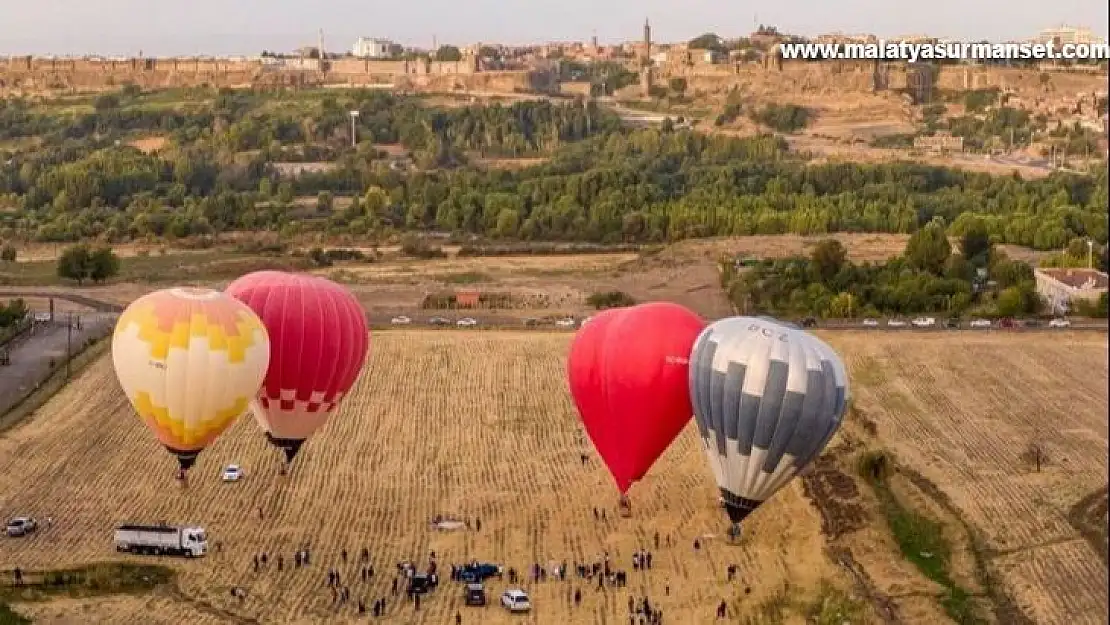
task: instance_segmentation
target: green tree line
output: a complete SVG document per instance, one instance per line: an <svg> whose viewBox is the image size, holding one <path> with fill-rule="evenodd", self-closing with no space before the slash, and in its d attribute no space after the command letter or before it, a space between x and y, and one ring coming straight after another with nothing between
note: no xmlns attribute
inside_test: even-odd
<svg viewBox="0 0 1110 625"><path fill-rule="evenodd" d="M730 258L721 262L722 283L734 305L744 313L794 317L806 315L840 318L941 313L952 315L1016 316L1039 313L1044 305L1036 291L1033 269L1026 263L1010 259L992 244L990 235L983 229L964 232L957 250L953 250L943 224L937 220L918 230L909 240L903 254L884 263L851 263L841 243L833 239L820 242L809 256L762 262L750 270L740 270Z"/></svg>
<svg viewBox="0 0 1110 625"><path fill-rule="evenodd" d="M669 129L622 129L615 118L592 105L527 102L505 107L422 108L413 100L382 94L355 94L350 101L328 97L308 103L312 113L287 126L266 124L265 95L248 92L222 93L211 106L212 124L195 126L196 140L175 139L170 149L147 155L125 145L99 145L94 138L72 139L15 153L0 162L0 202L23 210L0 212L0 236L65 242L97 237L111 241L140 237L184 237L233 230L310 231L373 237L389 229L450 231L519 240L568 240L611 244L659 242L715 235L856 232L911 233L940 217L957 237L973 224L986 230L994 241L1057 250L1075 238L1107 239L1107 176L1104 170L1091 177L1062 174L1031 181L916 164L809 163L788 151L785 141L773 136L738 138ZM342 145L350 107L358 104L360 131L376 142L400 142L426 157L426 166L410 172L387 166L371 152L338 151L332 169L284 179L271 166L275 152L337 134ZM548 161L520 170L499 170L467 165L463 152L476 150L491 154L549 153ZM324 193L329 200L307 209L293 198ZM127 107L110 103L92 116Z"/></svg>

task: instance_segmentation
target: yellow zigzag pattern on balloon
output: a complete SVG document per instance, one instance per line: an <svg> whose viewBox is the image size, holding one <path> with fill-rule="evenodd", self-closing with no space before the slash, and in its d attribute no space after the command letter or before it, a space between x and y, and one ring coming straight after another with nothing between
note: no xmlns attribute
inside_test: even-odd
<svg viewBox="0 0 1110 625"><path fill-rule="evenodd" d="M133 403L136 411L140 417L156 430L159 439L178 450L183 451L200 450L207 446L239 416L247 409L251 397L238 397L231 406L218 412L210 419L189 427L178 417L169 414L168 408L156 405L148 392L142 391L137 393Z"/></svg>
<svg viewBox="0 0 1110 625"><path fill-rule="evenodd" d="M255 332L264 329L257 319L249 315L236 313L234 320L229 320L235 329L234 333L228 332L228 323L210 319L205 311L176 310L160 309L152 303L130 308L124 313L116 327L116 333L125 331L132 323L139 326L139 338L150 346L150 357L160 360L166 359L171 348L187 349L192 338L207 338L210 351L226 351L229 363L244 362L246 350L255 345Z"/></svg>

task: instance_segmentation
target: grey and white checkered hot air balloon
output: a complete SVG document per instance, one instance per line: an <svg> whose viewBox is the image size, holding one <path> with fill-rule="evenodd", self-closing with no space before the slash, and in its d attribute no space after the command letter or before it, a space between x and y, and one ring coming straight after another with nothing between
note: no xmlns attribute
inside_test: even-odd
<svg viewBox="0 0 1110 625"><path fill-rule="evenodd" d="M848 401L848 381L843 361L825 342L795 326L764 317L731 317L712 323L697 337L690 359L690 389L695 418L734 533L739 534L739 523L817 457L840 426Z"/></svg>

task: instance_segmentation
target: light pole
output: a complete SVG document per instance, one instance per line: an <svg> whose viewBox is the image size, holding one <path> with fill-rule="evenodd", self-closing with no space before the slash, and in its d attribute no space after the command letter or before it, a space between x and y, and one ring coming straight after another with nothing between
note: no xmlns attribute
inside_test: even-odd
<svg viewBox="0 0 1110 625"><path fill-rule="evenodd" d="M358 117L360 112L357 110L351 110L349 113L351 121L351 144L352 148L357 147L357 142L356 125Z"/></svg>
<svg viewBox="0 0 1110 625"><path fill-rule="evenodd" d="M1087 242L1088 250L1087 269L1093 269L1093 247L1094 241L1089 239Z"/></svg>

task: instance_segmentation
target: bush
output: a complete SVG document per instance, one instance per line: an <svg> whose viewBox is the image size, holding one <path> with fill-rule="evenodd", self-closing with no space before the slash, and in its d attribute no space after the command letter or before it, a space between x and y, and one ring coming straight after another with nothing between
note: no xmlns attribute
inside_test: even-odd
<svg viewBox="0 0 1110 625"><path fill-rule="evenodd" d="M751 119L777 131L787 133L795 132L807 126L811 120L811 113L804 107L792 104L769 104L763 108L751 113Z"/></svg>
<svg viewBox="0 0 1110 625"><path fill-rule="evenodd" d="M636 304L636 300L628 294L622 291L609 291L607 292L600 292L591 294L587 299L587 304L598 310L631 306Z"/></svg>
<svg viewBox="0 0 1110 625"><path fill-rule="evenodd" d="M418 236L406 236L402 242L401 247L402 254L410 257L424 259L443 258L447 255L440 247L431 245L426 241Z"/></svg>

